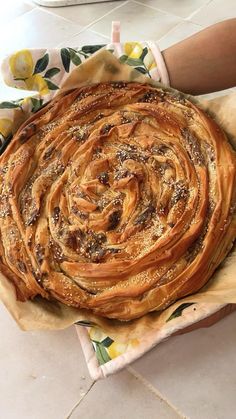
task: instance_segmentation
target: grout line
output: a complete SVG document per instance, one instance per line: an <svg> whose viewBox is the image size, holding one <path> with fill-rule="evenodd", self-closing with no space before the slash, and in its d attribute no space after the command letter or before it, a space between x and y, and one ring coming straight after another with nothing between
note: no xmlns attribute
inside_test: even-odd
<svg viewBox="0 0 236 419"><path fill-rule="evenodd" d="M84 30L79 32L66 39L55 46L54 48L60 48L68 42L68 47L70 41L73 41L73 37L74 38L86 31L87 29L84 32ZM104 38L104 44L108 44L112 42L111 41L109 37L102 34L96 31L89 29L89 33L90 32L95 35L97 35ZM100 43L99 41L98 44ZM80 42L79 40L78 42ZM80 46L79 44L78 46Z"/></svg>
<svg viewBox="0 0 236 419"><path fill-rule="evenodd" d="M128 0L126 0L108 12L104 15L98 18L87 25L82 27L82 29L75 33L69 38L62 42L67 42L67 40L69 40L73 37L78 35L84 31L88 29L99 21L103 19L105 17L110 14L114 11L120 8L125 5L130 1ZM52 15L65 20L70 23L77 24L81 26L83 26L79 23L68 19L60 15L58 15L52 11L45 11L44 8L39 6L39 7L36 8L49 13ZM99 35L104 36L109 39L111 39L110 38L103 34L99 34Z"/></svg>
<svg viewBox="0 0 236 419"><path fill-rule="evenodd" d="M188 417L184 415L183 414L178 408L174 405L156 389L147 379L140 374L133 368L129 366L129 367L126 368L126 370L142 383L146 388L150 391L159 399L164 402L173 410L174 410L177 415L182 419L188 419Z"/></svg>
<svg viewBox="0 0 236 419"><path fill-rule="evenodd" d="M168 35L172 33L176 28L186 22L199 27L199 32L205 28L203 27L199 24L194 23L189 21L183 20L181 21L183 22L180 22L172 28L162 36L162 37L157 40L157 42L159 42ZM195 35L193 34L188 36L184 39L184 40L191 36ZM177 44L180 41L176 41ZM171 44L170 46L172 46Z"/></svg>
<svg viewBox="0 0 236 419"><path fill-rule="evenodd" d="M168 15L182 19L184 19L184 18L178 15L172 13L168 11L155 7L156 6L146 5L146 4L141 2L137 0L131 0L132 2L143 6L151 9L157 11L162 12L160 13Z"/></svg>
<svg viewBox="0 0 236 419"><path fill-rule="evenodd" d="M81 32L75 34L65 40L64 40L55 46L54 48L60 48L64 46L68 42L67 46L69 46L69 42L74 40L72 39L76 37L80 34L84 32L85 31L81 31ZM89 32L95 35L97 35L103 38L104 38L104 44L108 44L112 42L111 41L109 37L96 31L89 29ZM99 44L100 44L100 42L96 42ZM78 46L80 46L79 43ZM79 40L78 42L80 42Z"/></svg>
<svg viewBox="0 0 236 419"><path fill-rule="evenodd" d="M161 41L163 38L170 34L171 34L171 32L175 30L179 25L184 24L182 23L186 21L183 20L182 21L178 23L163 35L157 40L157 42Z"/></svg>
<svg viewBox="0 0 236 419"><path fill-rule="evenodd" d="M209 5L213 0L208 0L205 4L201 6L196 10L190 14L190 15L185 18L187 20L189 20L194 16L205 7Z"/></svg>
<svg viewBox="0 0 236 419"><path fill-rule="evenodd" d="M96 30L90 29L91 30L88 30L96 35L102 36L103 37L110 42L108 43L111 43L110 37L101 33L97 32Z"/></svg>
<svg viewBox="0 0 236 419"><path fill-rule="evenodd" d="M39 6L35 6L37 7L31 10L35 10L35 9L40 11L46 14L52 15L57 18L61 19L67 22L67 23L71 23L75 25L80 25L84 30L84 27L79 23L71 20L63 16L57 14L50 10L46 9L41 6L37 5Z"/></svg>
<svg viewBox="0 0 236 419"><path fill-rule="evenodd" d="M69 419L73 413L83 400L85 397L89 392L92 388L96 382L97 381L93 381L87 390L79 400L73 407L69 413L65 418L65 419Z"/></svg>
<svg viewBox="0 0 236 419"><path fill-rule="evenodd" d="M127 0L123 2L108 12L104 15L99 18L97 18L97 19L86 26L85 25L84 29L87 29L96 23L101 20L105 17L112 13L118 9L124 6L129 3L129 0Z"/></svg>
<svg viewBox="0 0 236 419"><path fill-rule="evenodd" d="M130 1L128 0L124 1L123 1L118 5L100 17L96 19L90 23L84 26L83 27L83 29L79 32L81 32L85 29L96 23L114 11L125 5ZM77 24L81 26L82 26L79 22L74 21L57 14L58 13L53 12L53 9L56 9L54 8L50 8L50 10L45 10L45 7L41 6L36 7L41 10L49 13L52 14L57 17L60 18L64 19L70 22L71 23ZM86 4L80 4L82 5L77 5L78 6L86 6ZM72 7L76 7L76 5L75 6L69 6ZM63 7L59 7L57 8L61 8Z"/></svg>

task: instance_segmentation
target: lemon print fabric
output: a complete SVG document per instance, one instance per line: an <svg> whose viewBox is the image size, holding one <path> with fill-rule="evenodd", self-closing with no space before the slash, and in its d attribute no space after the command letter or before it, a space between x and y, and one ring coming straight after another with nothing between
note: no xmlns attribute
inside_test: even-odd
<svg viewBox="0 0 236 419"><path fill-rule="evenodd" d="M141 55L143 51L143 48L141 44L137 42L126 42L124 45L124 50L126 55L130 58L136 58L136 59L140 58Z"/></svg>
<svg viewBox="0 0 236 419"><path fill-rule="evenodd" d="M139 345L139 341L136 339L132 339L126 343L112 342L110 346L107 349L107 351L111 359L113 359L121 355L126 352L130 349L134 348Z"/></svg>
<svg viewBox="0 0 236 419"><path fill-rule="evenodd" d="M60 88L50 79L58 74L61 70L57 67L48 68L49 60L49 55L50 54L46 53L35 62L34 61L30 50L25 49L19 51L12 55L9 59L9 67L14 80L15 82L20 81L24 82L24 88L31 91L37 91L40 95L44 96L50 93L50 90L57 90ZM19 87L23 87L21 84Z"/></svg>
<svg viewBox="0 0 236 419"><path fill-rule="evenodd" d="M25 84L26 84L28 90L36 91L40 92L41 95L45 95L49 93L49 89L47 83L44 78L40 75L36 74L37 75L34 75L25 80Z"/></svg>
<svg viewBox="0 0 236 419"><path fill-rule="evenodd" d="M132 339L124 343L115 341L105 334L100 328L96 326L88 328L88 333L96 354L97 359L100 365L102 365L116 358L124 353L133 349L137 347L139 343L138 339Z"/></svg>
<svg viewBox="0 0 236 419"><path fill-rule="evenodd" d="M156 62L151 50L146 45L139 42L125 42L123 48L124 54L119 57L120 62L127 64L131 66L135 67L135 69L143 74L147 75L148 77L152 78L151 70L156 69Z"/></svg>
<svg viewBox="0 0 236 419"><path fill-rule="evenodd" d="M10 57L9 63L10 69L15 79L25 79L31 76L33 72L33 59L31 53L27 50L21 50L16 53Z"/></svg>

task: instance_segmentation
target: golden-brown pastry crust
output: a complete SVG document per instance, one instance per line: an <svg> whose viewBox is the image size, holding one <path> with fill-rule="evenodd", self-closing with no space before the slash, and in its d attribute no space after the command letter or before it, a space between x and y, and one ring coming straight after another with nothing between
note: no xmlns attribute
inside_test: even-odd
<svg viewBox="0 0 236 419"><path fill-rule="evenodd" d="M68 305L89 309L101 316L125 320L136 318L150 311L164 308L179 298L199 290L208 280L229 251L236 236L235 209L236 157L224 134L214 121L195 105L179 94L137 83L116 82L93 85L61 94L33 116L20 128L0 160L0 271L15 285L18 298L23 301L39 295L49 299L54 298Z"/></svg>

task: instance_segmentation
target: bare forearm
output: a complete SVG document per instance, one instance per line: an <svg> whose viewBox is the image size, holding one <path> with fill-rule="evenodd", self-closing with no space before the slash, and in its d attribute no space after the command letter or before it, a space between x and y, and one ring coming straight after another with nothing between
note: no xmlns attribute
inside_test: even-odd
<svg viewBox="0 0 236 419"><path fill-rule="evenodd" d="M193 94L202 94L225 89L236 85L236 18L230 20L221 22L206 29L167 49L162 52L169 72L171 86L185 92Z"/></svg>

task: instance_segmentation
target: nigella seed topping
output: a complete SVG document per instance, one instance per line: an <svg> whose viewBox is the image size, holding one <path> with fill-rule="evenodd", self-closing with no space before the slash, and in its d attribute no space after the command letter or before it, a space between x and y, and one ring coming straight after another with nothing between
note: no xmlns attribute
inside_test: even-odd
<svg viewBox="0 0 236 419"><path fill-rule="evenodd" d="M156 145L151 148L151 152L154 154L162 155L166 155L164 154L168 151L168 147L164 145Z"/></svg>
<svg viewBox="0 0 236 419"><path fill-rule="evenodd" d="M58 223L60 214L60 209L58 206L53 209L52 218L54 224L56 225Z"/></svg>
<svg viewBox="0 0 236 419"><path fill-rule="evenodd" d="M153 205L149 205L136 219L134 223L136 225L141 225L147 222L152 216L155 211L155 207Z"/></svg>
<svg viewBox="0 0 236 419"><path fill-rule="evenodd" d="M49 160L51 157L55 149L55 147L52 147L48 148L46 152L45 152L43 156L43 160Z"/></svg>
<svg viewBox="0 0 236 419"><path fill-rule="evenodd" d="M109 185L109 176L107 172L104 172L100 173L97 177L100 183L104 185Z"/></svg>
<svg viewBox="0 0 236 419"><path fill-rule="evenodd" d="M33 211L30 215L26 223L27 227L28 226L35 224L35 223L37 220L39 216L40 215L39 210L37 210L37 209Z"/></svg>
<svg viewBox="0 0 236 419"><path fill-rule="evenodd" d="M63 253L61 248L55 241L51 240L50 243L50 247L54 260L58 263L60 263L64 261L65 259L65 257Z"/></svg>
<svg viewBox="0 0 236 419"><path fill-rule="evenodd" d="M158 100L158 95L156 91L149 91L145 93L138 101L138 102L151 103Z"/></svg>
<svg viewBox="0 0 236 419"><path fill-rule="evenodd" d="M18 138L19 142L22 144L23 144L35 133L37 128L36 124L32 123L31 123L25 127L21 132Z"/></svg>
<svg viewBox="0 0 236 419"><path fill-rule="evenodd" d="M121 212L122 211L118 210L110 214L109 218L108 231L113 230L118 226L121 218Z"/></svg>
<svg viewBox="0 0 236 419"><path fill-rule="evenodd" d="M124 169L120 169L119 171L115 173L114 178L114 180L118 180L123 179L127 177L132 175L133 174L129 172L129 170Z"/></svg>
<svg viewBox="0 0 236 419"><path fill-rule="evenodd" d="M117 89L121 89L127 87L127 83L122 81L117 81L119 82L112 82L111 84L113 88Z"/></svg>
<svg viewBox="0 0 236 419"><path fill-rule="evenodd" d="M112 254L116 254L121 252L121 249L119 248L108 248L107 251Z"/></svg>
<svg viewBox="0 0 236 419"><path fill-rule="evenodd" d="M18 266L19 270L23 273L27 273L27 269L26 264L22 261L18 261Z"/></svg>
<svg viewBox="0 0 236 419"><path fill-rule="evenodd" d="M43 261L45 252L45 250L40 243L38 243L35 248L35 252L36 258L39 264L41 265Z"/></svg>
<svg viewBox="0 0 236 419"><path fill-rule="evenodd" d="M83 231L79 229L69 233L68 236L67 241L67 245L75 251L79 251L83 240L84 238L84 233L82 232Z"/></svg>
<svg viewBox="0 0 236 419"><path fill-rule="evenodd" d="M188 194L188 190L186 186L182 181L177 181L174 187L174 190L170 203L171 206L175 205L179 200L184 199L184 200L187 198Z"/></svg>
<svg viewBox="0 0 236 419"><path fill-rule="evenodd" d="M85 220L88 219L88 213L83 211L79 210L78 209L76 206L72 206L71 208L71 212L81 218L81 220Z"/></svg>
<svg viewBox="0 0 236 419"><path fill-rule="evenodd" d="M105 124L101 129L100 133L103 135L105 135L109 133L114 126L113 124Z"/></svg>
<svg viewBox="0 0 236 419"><path fill-rule="evenodd" d="M103 118L104 116L104 114L102 113L98 113L95 117L92 122L96 122Z"/></svg>
<svg viewBox="0 0 236 419"><path fill-rule="evenodd" d="M205 162L204 156L203 156L199 142L195 135L186 128L182 128L181 131L181 133L186 142L189 149L189 152L192 159L194 163L202 166Z"/></svg>

